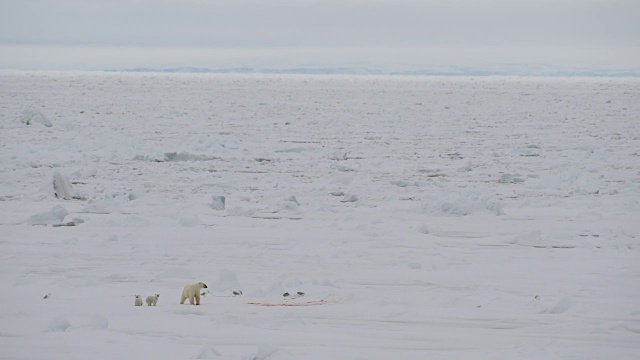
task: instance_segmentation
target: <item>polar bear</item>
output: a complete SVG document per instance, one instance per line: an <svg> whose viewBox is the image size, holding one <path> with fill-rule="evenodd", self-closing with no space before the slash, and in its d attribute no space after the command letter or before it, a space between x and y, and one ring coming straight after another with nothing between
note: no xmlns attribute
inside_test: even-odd
<svg viewBox="0 0 640 360"><path fill-rule="evenodd" d="M135 295L135 301L134 305L137 306L141 306L143 305L141 296L139 295Z"/></svg>
<svg viewBox="0 0 640 360"><path fill-rule="evenodd" d="M207 285L202 282L199 282L194 284L186 285L183 290L181 299L180 304L184 304L185 300L189 298L189 303L195 305L200 305L200 289L207 288Z"/></svg>
<svg viewBox="0 0 640 360"><path fill-rule="evenodd" d="M158 299L160 295L158 294L153 294L155 295L151 295L146 298L146 302L148 306L156 306Z"/></svg>

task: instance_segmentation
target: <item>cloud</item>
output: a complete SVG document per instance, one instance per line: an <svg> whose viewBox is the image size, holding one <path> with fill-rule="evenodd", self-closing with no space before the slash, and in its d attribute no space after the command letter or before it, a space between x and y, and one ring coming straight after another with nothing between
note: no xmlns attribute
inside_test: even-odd
<svg viewBox="0 0 640 360"><path fill-rule="evenodd" d="M564 44L637 43L640 36L640 26L634 15L640 13L640 2L624 1L556 1L454 0L450 1L366 0L336 1L300 0L296 1L276 0L268 2L252 0L224 1L184 0L114 0L108 1L86 0L6 0L5 10L0 15L0 42L134 45L199 46L317 46L414 44L419 45L448 44Z"/></svg>
<svg viewBox="0 0 640 360"><path fill-rule="evenodd" d="M332 52L348 60L373 58L391 62L456 61L463 56L468 63L483 61L524 61L576 63L590 59L601 64L640 63L640 22L636 20L640 10L640 1L630 0L318 0L217 0L0 0L0 44L44 45L130 47L256 48L263 55L268 48L278 49L279 54L291 54L288 49L305 48L308 53L318 57L322 56L321 48L340 49ZM292 56L308 60L312 58L294 51ZM211 52L206 59L216 58ZM20 50L13 51L19 59Z"/></svg>

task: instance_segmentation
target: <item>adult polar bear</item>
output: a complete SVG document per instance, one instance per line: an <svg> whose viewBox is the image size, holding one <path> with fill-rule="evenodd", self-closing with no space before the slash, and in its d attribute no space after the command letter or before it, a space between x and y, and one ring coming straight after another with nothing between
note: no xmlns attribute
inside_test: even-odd
<svg viewBox="0 0 640 360"><path fill-rule="evenodd" d="M181 299L180 304L184 304L185 300L189 298L189 303L193 305L200 305L200 290L204 288L208 288L206 284L202 282L199 282L194 284L186 285L183 290Z"/></svg>

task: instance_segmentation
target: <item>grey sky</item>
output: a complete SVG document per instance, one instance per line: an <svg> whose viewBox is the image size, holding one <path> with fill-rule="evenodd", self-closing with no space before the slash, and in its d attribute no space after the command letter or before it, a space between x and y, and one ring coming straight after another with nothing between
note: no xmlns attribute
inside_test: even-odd
<svg viewBox="0 0 640 360"><path fill-rule="evenodd" d="M319 47L344 48L397 47L423 49L447 49L455 57L455 49L498 49L505 54L521 48L534 55L537 50L548 54L553 62L555 49L569 48L573 59L589 56L599 57L606 63L606 54L610 54L612 64L638 60L640 45L640 0L418 0L300 0L296 1L212 0L0 0L0 44L107 46L264 48Z"/></svg>
<svg viewBox="0 0 640 360"><path fill-rule="evenodd" d="M501 44L521 43L542 44L640 44L640 1L596 0L524 0L502 1L497 0L357 1L272 1L137 0L0 0L4 9L0 14L0 39L4 42L129 45L216 46L388 45L395 44L429 45L447 43Z"/></svg>

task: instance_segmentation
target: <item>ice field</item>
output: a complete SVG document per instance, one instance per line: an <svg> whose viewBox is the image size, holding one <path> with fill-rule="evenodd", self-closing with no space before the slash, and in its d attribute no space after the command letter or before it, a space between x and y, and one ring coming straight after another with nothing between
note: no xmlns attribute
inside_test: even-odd
<svg viewBox="0 0 640 360"><path fill-rule="evenodd" d="M0 71L0 359L15 359L635 359L640 358L640 78L415 77L49 72ZM201 281L208 285L200 306L179 304L183 286ZM161 294L157 306L134 307L134 295ZM55 198L53 180L68 186ZM297 299L283 299L284 292L305 294ZM308 300L311 306L261 306L253 304L303 305Z"/></svg>

